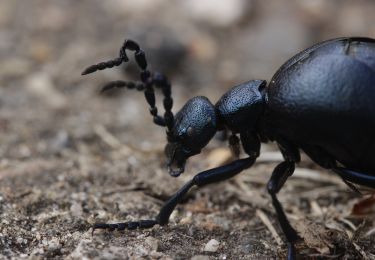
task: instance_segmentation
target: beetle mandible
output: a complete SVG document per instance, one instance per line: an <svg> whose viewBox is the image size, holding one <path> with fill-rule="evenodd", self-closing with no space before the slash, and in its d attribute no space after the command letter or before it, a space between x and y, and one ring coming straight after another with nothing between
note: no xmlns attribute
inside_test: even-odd
<svg viewBox="0 0 375 260"><path fill-rule="evenodd" d="M140 69L140 82L124 81L113 81L103 87L103 91L115 88L127 88L143 91L155 124L167 128L167 143L165 151L169 173L173 176L179 176L183 171L188 158L199 153L208 143L217 131L226 129L232 132L231 145L241 144L248 158L236 160L226 165L198 173L166 202L155 219L113 224L97 223L92 229L119 229L150 228L157 224L166 225L173 210L192 186L201 186L228 179L253 165L259 155L261 142L273 141L277 143L284 160L274 168L267 186L281 228L286 238L288 247L288 259L296 259L295 244L299 237L296 231L290 224L276 195L295 170L295 164L300 161L300 150L304 151L315 163L338 174L346 184L355 189L353 183L375 188L375 87L375 40L363 37L350 37L328 40L317 44L297 54L279 68L267 86L266 80L252 80L234 87L222 96L214 106L206 97L200 96L190 99L175 116L172 111L171 84L164 74L148 71L146 57L144 52L135 41L126 40L120 50L118 58L90 66L82 74L86 74L120 65L128 60L125 50L134 51L136 62ZM154 88L160 88L163 94L164 115L160 116L156 107Z"/></svg>

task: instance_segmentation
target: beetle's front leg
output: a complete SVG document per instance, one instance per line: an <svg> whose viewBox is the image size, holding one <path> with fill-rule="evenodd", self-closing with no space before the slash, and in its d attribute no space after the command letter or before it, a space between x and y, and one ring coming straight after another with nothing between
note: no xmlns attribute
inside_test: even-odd
<svg viewBox="0 0 375 260"><path fill-rule="evenodd" d="M152 220L144 220L120 223L111 224L103 223L98 223L93 226L93 231L97 229L120 230L142 228L151 228L157 224L162 225L166 225L168 222L171 214L177 205L179 203L180 203L186 193L194 186L202 187L208 184L217 182L231 178L245 169L252 166L256 159L252 157L248 157L250 158L240 159L235 161L229 164L219 167L204 171L194 176L194 178L188 182L173 195L164 205L161 209L156 219Z"/></svg>

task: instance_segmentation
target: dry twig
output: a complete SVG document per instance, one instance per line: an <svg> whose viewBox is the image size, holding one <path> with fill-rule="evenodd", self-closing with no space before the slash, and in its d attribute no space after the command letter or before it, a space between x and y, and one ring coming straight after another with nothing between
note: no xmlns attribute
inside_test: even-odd
<svg viewBox="0 0 375 260"><path fill-rule="evenodd" d="M278 234L276 230L267 216L262 210L258 209L256 211L256 215L260 218L264 225L268 228L275 240L279 246L283 244L283 242L281 238Z"/></svg>

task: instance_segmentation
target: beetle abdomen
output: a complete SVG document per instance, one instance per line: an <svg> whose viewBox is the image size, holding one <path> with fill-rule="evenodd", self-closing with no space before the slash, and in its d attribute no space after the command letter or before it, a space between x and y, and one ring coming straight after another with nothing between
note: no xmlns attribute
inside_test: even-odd
<svg viewBox="0 0 375 260"><path fill-rule="evenodd" d="M328 41L312 47L298 54L285 64L275 75L268 86L267 93L268 98L266 116L266 124L268 131L273 135L287 139L299 146L306 144L319 146L330 154L335 159L348 167L356 168L375 175L375 40L364 38L347 38Z"/></svg>

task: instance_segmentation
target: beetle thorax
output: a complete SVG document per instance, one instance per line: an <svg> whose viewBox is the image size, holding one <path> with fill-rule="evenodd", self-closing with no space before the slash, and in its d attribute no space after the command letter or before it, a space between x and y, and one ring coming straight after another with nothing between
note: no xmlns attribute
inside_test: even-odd
<svg viewBox="0 0 375 260"><path fill-rule="evenodd" d="M256 125L264 110L265 104L264 94L262 92L266 85L266 81L262 80L253 80L234 87L222 96L220 100L215 104L219 124L223 127L225 127L236 133L244 130L248 131L256 128Z"/></svg>

